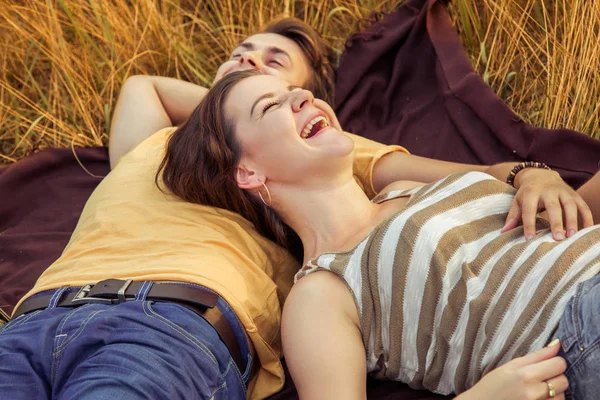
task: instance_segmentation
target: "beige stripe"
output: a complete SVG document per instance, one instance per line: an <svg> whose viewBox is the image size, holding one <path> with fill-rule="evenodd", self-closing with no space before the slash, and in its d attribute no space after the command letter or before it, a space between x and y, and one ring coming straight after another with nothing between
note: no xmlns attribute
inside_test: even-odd
<svg viewBox="0 0 600 400"><path fill-rule="evenodd" d="M454 193L434 204L414 214L406 224L396 249L394 264L391 305L396 314L390 318L390 326L389 330L390 338L395 339L390 341L388 373L386 377L393 379L397 378L401 364L401 351L403 331L403 322L405 318L403 310L403 300L406 281L406 276L415 243L420 230L428 220L451 209L456 208L471 201L488 196L506 192L506 188L497 181L491 180L490 181L478 182L468 186L458 192ZM406 317L416 322L422 317L422 314ZM419 384L412 382L410 386L414 388L421 388ZM422 351L428 352L426 346Z"/></svg>
<svg viewBox="0 0 600 400"><path fill-rule="evenodd" d="M456 173L458 174L453 174L445 178L443 182L429 192L427 191L432 187L440 181L433 182L426 185L421 188L418 192L414 194L407 203L406 206L412 205L416 204L421 201L432 196L437 193L441 190L446 188L460 179L464 177L465 173Z"/></svg>
<svg viewBox="0 0 600 400"><path fill-rule="evenodd" d="M503 227L505 220L505 215L491 215L465 225L459 226L445 233L435 250L435 254L429 269L429 274L424 293L418 330L417 349L429 349L431 345L431 335L439 331L444 326L434 327L435 312L442 295L443 281L446 271L446 265L461 246L480 239L487 234ZM424 374L426 367L427 351L419 353L419 372L416 376L423 380L423 386L430 388L436 388L440 375L432 377L430 373Z"/></svg>
<svg viewBox="0 0 600 400"><path fill-rule="evenodd" d="M335 254L334 260L329 264L329 270L334 273L343 278L353 253L341 253L339 254Z"/></svg>
<svg viewBox="0 0 600 400"><path fill-rule="evenodd" d="M532 320L542 307L548 307L544 310L549 312L552 308L548 306L559 300L569 288L565 287L561 288L559 293L555 295L554 299L549 302L549 298L553 291L564 275L573 265L579 255L584 253L594 246L598 245L600 238L596 232L592 231L573 242L559 257L554 264L549 269L544 278L531 296L530 300L507 339L500 353L493 358L489 366L485 366L487 371L496 366L509 349L512 347ZM528 348L546 326L548 316L548 312L543 320L540 318L534 331L530 333L529 338L524 344ZM595 260L587 265L587 267L595 264L598 260ZM555 246L560 243L554 243ZM585 267L582 272L585 272Z"/></svg>
<svg viewBox="0 0 600 400"><path fill-rule="evenodd" d="M500 236L483 248L474 260L463 268L463 276L449 295L447 304L454 306L446 308L443 313L438 334L438 352L435 357L430 368L430 375L438 379L437 383L432 381L432 387L438 387L439 383L450 349L449 343L457 328L457 324L466 304L467 291L466 284L469 278L479 275L487 262L503 248L523 234L520 230L515 229ZM469 362L473 344L480 321L473 317L487 308L492 296L481 296L469 303L470 312L465 335L463 357L469 357L464 361ZM521 253L526 246L522 244L514 247L508 251L508 257L514 261ZM461 368L457 368L455 380L464 382L466 375ZM495 267L490 274L503 274L507 271Z"/></svg>

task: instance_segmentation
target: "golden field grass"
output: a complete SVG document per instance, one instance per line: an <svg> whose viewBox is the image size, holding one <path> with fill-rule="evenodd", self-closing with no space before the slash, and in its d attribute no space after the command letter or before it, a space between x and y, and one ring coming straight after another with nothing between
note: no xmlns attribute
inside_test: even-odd
<svg viewBox="0 0 600 400"><path fill-rule="evenodd" d="M295 16L312 24L322 33L332 47L340 51L347 36L367 24L366 18L371 11L389 11L402 1L394 0L203 0L0 0L0 164L9 164L36 150L52 146L85 146L106 144L112 113L120 86L131 74L153 74L177 77L202 85L209 85L218 66L239 41L273 18L282 15ZM585 0L454 0L450 8L453 24L459 32L474 67L497 93L525 120L535 125L551 128L567 127L595 137L600 137L600 2Z"/></svg>

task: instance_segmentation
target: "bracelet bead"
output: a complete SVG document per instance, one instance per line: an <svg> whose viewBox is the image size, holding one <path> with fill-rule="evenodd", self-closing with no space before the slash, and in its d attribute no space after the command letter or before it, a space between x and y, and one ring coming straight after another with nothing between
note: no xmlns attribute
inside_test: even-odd
<svg viewBox="0 0 600 400"><path fill-rule="evenodd" d="M539 168L548 170L552 170L549 166L544 163L540 162L529 161L525 161L518 164L511 170L506 179L506 183L514 187L514 181L517 174L521 171L526 168Z"/></svg>

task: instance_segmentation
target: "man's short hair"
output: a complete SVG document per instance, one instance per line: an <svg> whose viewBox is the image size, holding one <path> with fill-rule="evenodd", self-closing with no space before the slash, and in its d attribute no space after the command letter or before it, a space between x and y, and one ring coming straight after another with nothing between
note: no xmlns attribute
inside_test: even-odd
<svg viewBox="0 0 600 400"><path fill-rule="evenodd" d="M319 98L334 106L336 72L335 68L336 60L336 54L329 48L320 34L312 27L306 23L296 18L289 17L276 20L270 23L263 29L262 33L271 33L283 36L297 43L304 53L309 61L312 71L309 81L304 83L303 88L311 91L316 98Z"/></svg>

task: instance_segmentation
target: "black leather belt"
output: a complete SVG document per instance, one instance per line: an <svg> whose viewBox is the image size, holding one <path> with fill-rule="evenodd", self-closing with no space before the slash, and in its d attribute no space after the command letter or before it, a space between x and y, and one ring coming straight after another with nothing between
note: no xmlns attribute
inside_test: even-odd
<svg viewBox="0 0 600 400"><path fill-rule="evenodd" d="M170 302L179 304L193 311L202 317L213 326L228 349L239 370L243 374L245 370L245 366L241 352L232 327L216 306L219 295L202 288L173 283L154 283L146 295L147 300ZM65 292L57 302L57 307L75 307L80 305L92 303L101 304L118 304L129 300L133 300L144 282L128 280L108 279L94 284L85 285L77 292ZM15 311L13 318L25 313L47 308L53 295L46 295L26 299Z"/></svg>

